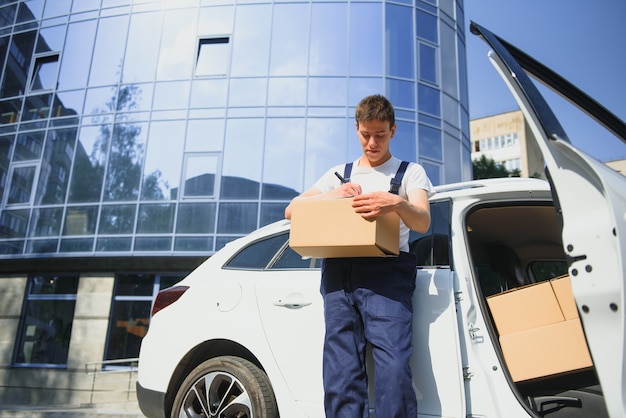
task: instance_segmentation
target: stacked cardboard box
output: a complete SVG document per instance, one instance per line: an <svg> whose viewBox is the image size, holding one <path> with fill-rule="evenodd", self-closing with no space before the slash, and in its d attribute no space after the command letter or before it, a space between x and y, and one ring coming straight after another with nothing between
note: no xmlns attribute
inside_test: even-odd
<svg viewBox="0 0 626 418"><path fill-rule="evenodd" d="M514 381L522 381L591 367L593 363L589 353L572 292L569 276L563 276L556 279L519 288L488 297L487 301L500 337L500 343L508 369Z"/></svg>

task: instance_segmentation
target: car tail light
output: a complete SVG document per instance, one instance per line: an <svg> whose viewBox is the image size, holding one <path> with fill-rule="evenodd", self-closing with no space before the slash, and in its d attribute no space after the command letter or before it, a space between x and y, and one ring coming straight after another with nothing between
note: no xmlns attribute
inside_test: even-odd
<svg viewBox="0 0 626 418"><path fill-rule="evenodd" d="M152 311L152 317L159 311L163 309L177 301L189 288L189 286L184 286L174 286L163 290L158 293L153 306Z"/></svg>

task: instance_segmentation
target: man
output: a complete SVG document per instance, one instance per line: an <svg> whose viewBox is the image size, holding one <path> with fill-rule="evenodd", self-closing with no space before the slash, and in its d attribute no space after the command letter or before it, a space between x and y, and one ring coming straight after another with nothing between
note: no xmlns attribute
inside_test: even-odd
<svg viewBox="0 0 626 418"><path fill-rule="evenodd" d="M412 297L415 287L416 262L414 256L408 253L409 229L424 233L430 226L429 198L433 193L431 183L420 164L410 163L406 167L399 190L390 187L391 180L397 175L402 175L401 162L390 153L390 142L396 130L393 106L384 96L376 95L364 98L355 110L356 129L362 148L362 155L352 163L352 170L345 170L343 165L331 168L309 189L294 199L308 199L352 197L354 211L369 220L386 213L395 212L400 216L400 255L396 257L329 258L323 260L321 290L324 301L324 311L326 328L323 358L324 404L327 418L368 418L367 374L365 368L365 343L371 343L374 364L374 385L376 418L396 417L397 418L417 417L417 405L409 362L412 352ZM291 219L291 204L285 210L285 218Z"/></svg>

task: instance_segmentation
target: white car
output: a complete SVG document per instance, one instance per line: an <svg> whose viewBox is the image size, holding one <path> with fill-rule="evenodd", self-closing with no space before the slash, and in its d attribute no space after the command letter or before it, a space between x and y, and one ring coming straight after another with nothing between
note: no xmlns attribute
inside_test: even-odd
<svg viewBox="0 0 626 418"><path fill-rule="evenodd" d="M626 178L574 148L522 66L538 78L547 71L546 83L574 91L579 99L587 97L556 75L475 23L471 30L490 43L492 61L518 101L544 155L549 182L535 179L499 179L440 186L431 201L432 225L427 234L411 236L411 249L418 257L414 307L413 376L420 417L626 417L625 316ZM155 301L149 330L142 343L136 394L142 411L147 417L323 417L322 359L323 323L319 260L302 258L288 246L290 222L281 220L226 245L176 286L162 291ZM546 300L528 292L548 289L552 298L557 294L555 277L565 277L573 308L567 312L559 298L561 319L548 319ZM626 125L614 116L603 116L594 101L588 113L626 142ZM573 325L579 339L571 343L569 334L559 334L565 323ZM504 319L526 328L509 334L499 322ZM519 309L514 302L495 303L511 296L527 298ZM498 309L508 311L503 318Z"/></svg>

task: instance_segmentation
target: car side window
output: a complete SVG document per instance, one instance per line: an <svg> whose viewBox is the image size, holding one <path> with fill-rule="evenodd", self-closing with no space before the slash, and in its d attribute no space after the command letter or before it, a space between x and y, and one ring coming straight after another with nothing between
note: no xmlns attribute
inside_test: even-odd
<svg viewBox="0 0 626 418"><path fill-rule="evenodd" d="M446 200L432 203L430 207L431 215L431 224L427 232L423 234L411 231L409 239L409 251L417 255L417 266L451 266L450 247L450 201Z"/></svg>
<svg viewBox="0 0 626 418"><path fill-rule="evenodd" d="M279 257L271 267L271 269L303 269L320 268L320 259L312 258L308 258L303 257L292 249L291 247L287 246Z"/></svg>
<svg viewBox="0 0 626 418"><path fill-rule="evenodd" d="M243 269L257 269L261 270L267 268L270 263L279 251L286 244L288 237L288 233L281 234L272 236L252 243L241 250L225 264L224 268Z"/></svg>

